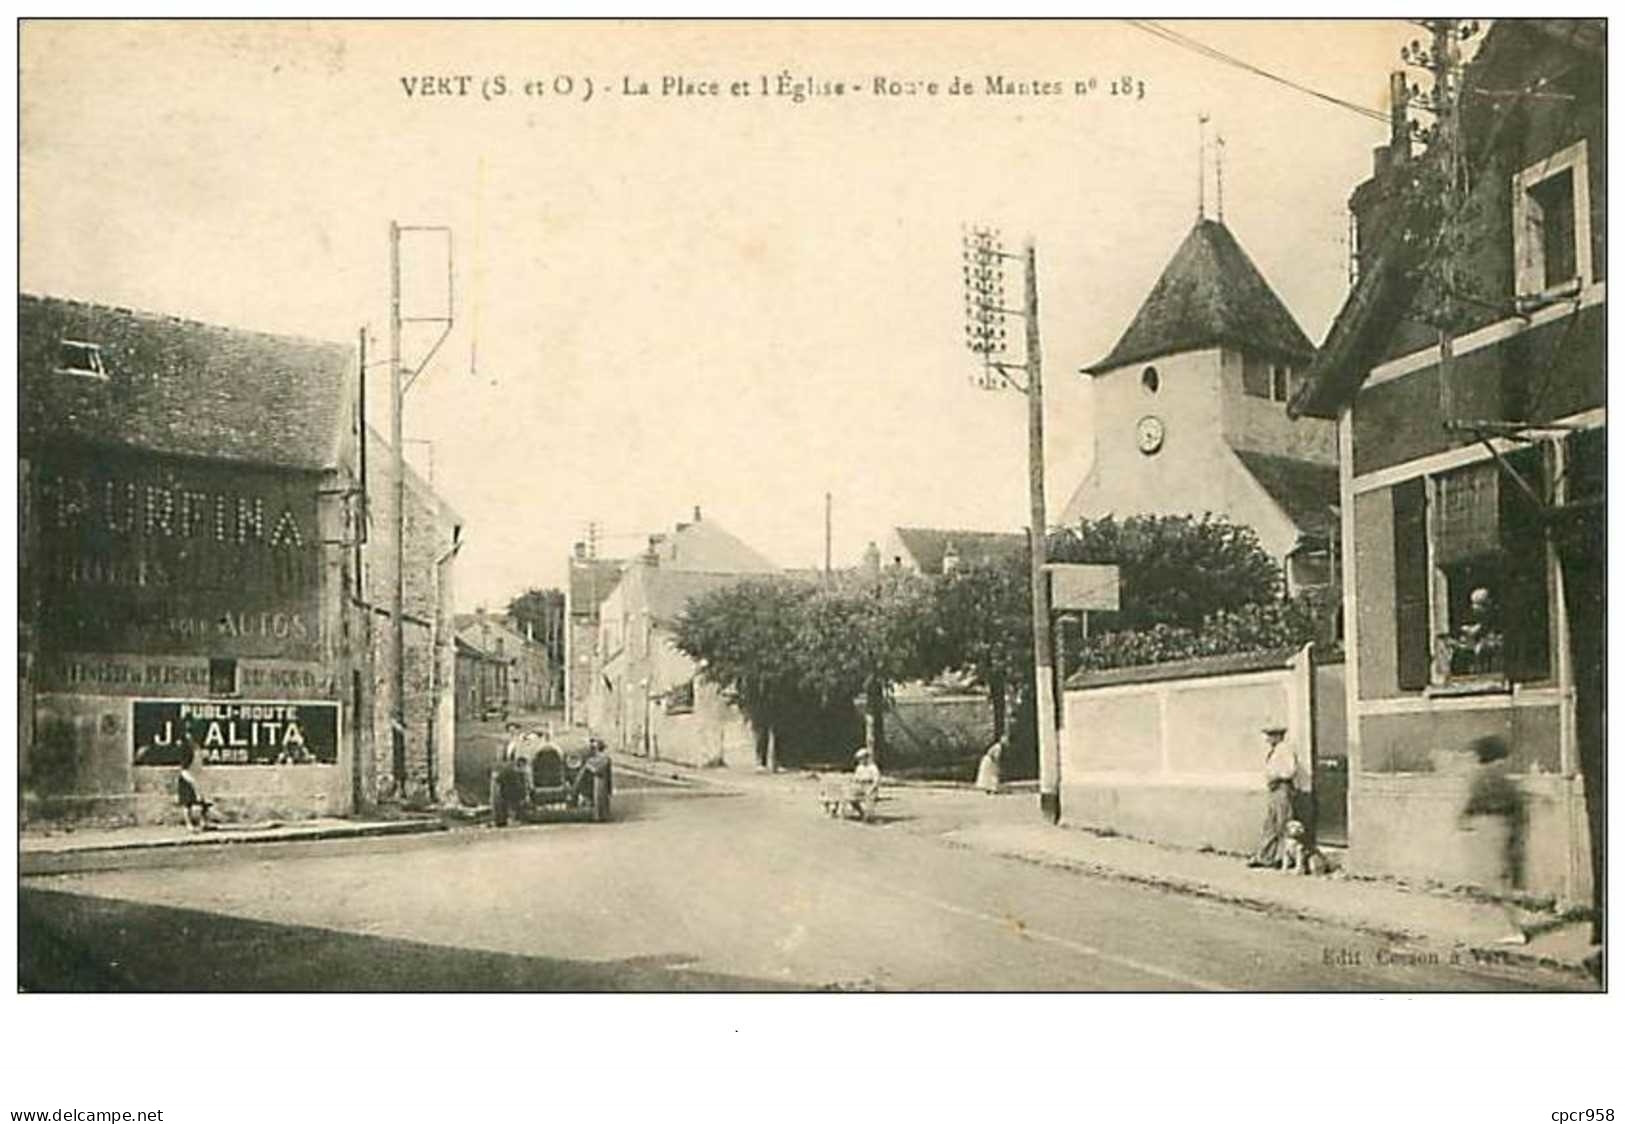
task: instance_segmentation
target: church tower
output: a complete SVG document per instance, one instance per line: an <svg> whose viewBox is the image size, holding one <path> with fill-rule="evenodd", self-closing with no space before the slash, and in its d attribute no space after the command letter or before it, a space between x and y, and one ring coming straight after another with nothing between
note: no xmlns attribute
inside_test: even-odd
<svg viewBox="0 0 1625 1124"><path fill-rule="evenodd" d="M1064 523L1110 515L1214 513L1254 528L1266 549L1284 564L1291 588L1319 584L1335 522L1337 475L1335 423L1317 419L1289 420L1285 409L1315 354L1313 345L1224 223L1203 217L1188 233L1123 335L1106 357L1082 370L1091 381L1094 458L1087 476L1062 511Z"/></svg>

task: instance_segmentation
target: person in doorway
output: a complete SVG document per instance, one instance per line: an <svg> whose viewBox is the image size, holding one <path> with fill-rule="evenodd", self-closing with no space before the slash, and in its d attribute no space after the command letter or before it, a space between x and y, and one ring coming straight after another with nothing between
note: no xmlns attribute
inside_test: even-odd
<svg viewBox="0 0 1625 1124"><path fill-rule="evenodd" d="M180 768L177 779L177 801L182 808L188 829L195 831L212 830L217 826L209 820L213 802L208 799L200 779L201 754L193 727L189 723L182 728L180 744Z"/></svg>
<svg viewBox="0 0 1625 1124"><path fill-rule="evenodd" d="M976 779L976 786L988 795L998 794L1001 786L1001 758L1007 742L1007 735L1000 735L984 753L979 764Z"/></svg>
<svg viewBox="0 0 1625 1124"><path fill-rule="evenodd" d="M1270 724L1261 729L1267 745L1263 765L1267 791L1265 816L1259 842L1248 863L1250 867L1274 867L1279 865L1288 824L1293 821L1298 767L1296 752L1286 737L1286 726L1279 724Z"/></svg>
<svg viewBox="0 0 1625 1124"><path fill-rule="evenodd" d="M1507 927L1498 943L1523 944L1527 939L1517 907L1509 898L1522 882L1524 810L1521 795L1504 768L1510 749L1500 737L1486 736L1477 739L1468 747L1478 761L1459 820L1462 830L1473 837L1467 841L1473 880L1497 899Z"/></svg>

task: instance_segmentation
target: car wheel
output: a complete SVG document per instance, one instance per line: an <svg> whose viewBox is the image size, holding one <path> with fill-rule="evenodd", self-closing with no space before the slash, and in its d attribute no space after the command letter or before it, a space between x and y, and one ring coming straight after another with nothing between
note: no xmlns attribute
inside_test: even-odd
<svg viewBox="0 0 1625 1124"><path fill-rule="evenodd" d="M592 813L594 822L602 823L610 820L611 808L611 794L609 777L604 774L594 774L592 792Z"/></svg>

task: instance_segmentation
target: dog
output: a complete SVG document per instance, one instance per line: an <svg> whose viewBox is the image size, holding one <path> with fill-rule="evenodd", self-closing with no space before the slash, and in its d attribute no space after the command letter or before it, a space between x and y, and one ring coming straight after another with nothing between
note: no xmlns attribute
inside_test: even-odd
<svg viewBox="0 0 1625 1124"><path fill-rule="evenodd" d="M1306 875L1325 872L1325 859L1307 838L1305 827L1301 821L1294 819L1287 823L1283 840L1280 869L1284 872L1293 872Z"/></svg>

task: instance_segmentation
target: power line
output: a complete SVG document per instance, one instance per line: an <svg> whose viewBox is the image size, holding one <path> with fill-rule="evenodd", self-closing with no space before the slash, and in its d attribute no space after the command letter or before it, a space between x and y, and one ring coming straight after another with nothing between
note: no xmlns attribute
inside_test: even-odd
<svg viewBox="0 0 1625 1124"><path fill-rule="evenodd" d="M1212 60L1232 66L1318 99L1386 124L1389 120L1388 114L1320 91L1263 69L1153 21L1128 19L1123 21L1134 27Z"/></svg>

